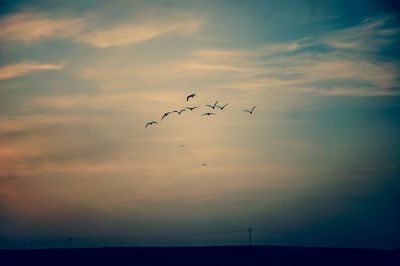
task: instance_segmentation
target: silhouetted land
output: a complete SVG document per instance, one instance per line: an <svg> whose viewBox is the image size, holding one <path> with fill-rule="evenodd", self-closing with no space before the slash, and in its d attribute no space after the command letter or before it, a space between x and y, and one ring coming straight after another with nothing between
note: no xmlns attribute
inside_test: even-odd
<svg viewBox="0 0 400 266"><path fill-rule="evenodd" d="M351 249L343 248L328 248L265 246L227 246L225 247L181 247L159 248L97 248L75 249L5 250L0 250L1 265L68 265L72 266L79 265L182 265L188 266L193 265L364 265L400 265L400 250Z"/></svg>

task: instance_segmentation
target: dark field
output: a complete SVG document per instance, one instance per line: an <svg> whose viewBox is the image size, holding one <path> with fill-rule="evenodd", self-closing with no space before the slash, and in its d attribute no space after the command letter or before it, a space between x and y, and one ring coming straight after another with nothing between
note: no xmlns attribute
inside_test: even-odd
<svg viewBox="0 0 400 266"><path fill-rule="evenodd" d="M345 248L328 248L265 246L228 246L226 247L181 247L159 248L109 248L75 249L52 249L30 250L0 250L1 265L119 265L378 265L400 265L400 250L349 249Z"/></svg>

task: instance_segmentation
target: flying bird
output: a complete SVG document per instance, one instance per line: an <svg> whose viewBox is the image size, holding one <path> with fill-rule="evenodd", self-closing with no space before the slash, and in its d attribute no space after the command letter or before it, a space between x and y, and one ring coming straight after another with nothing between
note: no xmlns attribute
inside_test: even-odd
<svg viewBox="0 0 400 266"><path fill-rule="evenodd" d="M182 112L186 111L186 109L182 109L179 111L175 110L172 112L175 112L179 114L179 116Z"/></svg>
<svg viewBox="0 0 400 266"><path fill-rule="evenodd" d="M246 112L247 112L251 114L253 114L253 112L256 107L255 105L251 110L252 111L246 110L242 110Z"/></svg>
<svg viewBox="0 0 400 266"><path fill-rule="evenodd" d="M211 108L214 109L215 109L216 106L218 102L217 100L214 104L215 105L206 105L206 106Z"/></svg>
<svg viewBox="0 0 400 266"><path fill-rule="evenodd" d="M205 163L203 163L202 166L207 166L207 164Z"/></svg>
<svg viewBox="0 0 400 266"><path fill-rule="evenodd" d="M151 121L153 122L148 122L145 127L146 128L150 125L157 124L159 124L155 121Z"/></svg>
<svg viewBox="0 0 400 266"><path fill-rule="evenodd" d="M193 110L198 108L201 106L196 106L194 107L186 107L186 109L189 109L190 111L194 111Z"/></svg>
<svg viewBox="0 0 400 266"><path fill-rule="evenodd" d="M188 95L186 98L188 102L190 98L193 98L198 95L194 94L191 94L192 95Z"/></svg>
<svg viewBox="0 0 400 266"><path fill-rule="evenodd" d="M221 107L221 106L216 105L216 107L220 108L222 110L230 103L226 103L225 105Z"/></svg>
<svg viewBox="0 0 400 266"><path fill-rule="evenodd" d="M173 112L167 112L166 114L165 112L161 119L162 120L163 119L171 113Z"/></svg>
<svg viewBox="0 0 400 266"><path fill-rule="evenodd" d="M208 115L206 116L215 115L217 114L213 113L208 112L201 115L203 116Z"/></svg>
<svg viewBox="0 0 400 266"><path fill-rule="evenodd" d="M182 149L185 145L184 144L180 144L180 146Z"/></svg>

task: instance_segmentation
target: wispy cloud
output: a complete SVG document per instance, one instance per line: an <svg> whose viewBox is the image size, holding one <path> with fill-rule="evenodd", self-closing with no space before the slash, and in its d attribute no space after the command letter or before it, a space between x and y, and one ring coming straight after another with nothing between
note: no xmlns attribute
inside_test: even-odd
<svg viewBox="0 0 400 266"><path fill-rule="evenodd" d="M324 33L323 36L315 36L311 38L305 38L290 42L263 45L249 49L206 49L195 51L192 60L184 65L184 69L220 75L224 81L217 84L214 88L232 88L246 91L272 89L278 89L282 91L317 93L323 95L347 95L362 96L397 95L399 92L390 88L398 87L398 64L392 61L390 62L371 57L370 53L378 50L393 41L392 35L399 31L385 25L390 18L382 19L367 19L360 24L347 28ZM327 44L332 47L326 49Z"/></svg>
<svg viewBox="0 0 400 266"><path fill-rule="evenodd" d="M214 88L229 88L247 91L276 90L284 91L316 93L324 95L355 95L360 96L393 95L398 94L398 91L390 89L397 86L398 66L393 62L375 61L365 57L357 57L333 51L321 54L313 52L300 53L292 55L279 53L266 60L261 56L248 57L229 60L219 58L218 62L210 60L197 59L197 63L192 63L185 67L199 71L207 71L214 73L225 74L225 82L218 84Z"/></svg>
<svg viewBox="0 0 400 266"><path fill-rule="evenodd" d="M42 40L48 38L66 38L71 37L78 33L85 27L85 23L83 19L68 19L61 18L53 19L38 13L20 13L6 17L0 21L0 39L10 41L17 41L26 43L30 43Z"/></svg>
<svg viewBox="0 0 400 266"><path fill-rule="evenodd" d="M309 38L305 38L297 40L286 42L270 44L262 45L258 45L258 46L239 49L232 48L216 49L203 49L194 51L193 55L206 61L216 59L214 58L232 61L242 58L249 59L253 58L257 58L274 55L281 53L285 53L294 51L302 47L304 47Z"/></svg>
<svg viewBox="0 0 400 266"><path fill-rule="evenodd" d="M336 48L353 49L363 51L373 51L381 49L385 45L392 41L394 36L400 33L399 29L387 26L388 22L390 21L390 17L385 17L378 19L365 19L361 24L345 28L331 32L324 37L322 41Z"/></svg>
<svg viewBox="0 0 400 266"><path fill-rule="evenodd" d="M264 75L271 71L276 71L268 67L270 58L278 56L283 56L287 53L293 52L305 45L303 42L309 38L306 38L294 41L271 44L260 45L253 47L237 49L232 48L214 49L202 49L193 52L193 58L186 62L182 63L181 67L187 70L191 70L203 72L235 72L234 75L241 74L241 77L246 76L250 77L257 76L261 74Z"/></svg>
<svg viewBox="0 0 400 266"><path fill-rule="evenodd" d="M97 30L83 34L76 38L76 41L81 42L99 48L105 48L115 46L119 46L132 44L146 41L168 33L175 33L182 34L195 32L199 28L200 22L192 20L190 21L167 22L153 23L136 23L132 25L123 25L104 30Z"/></svg>
<svg viewBox="0 0 400 266"><path fill-rule="evenodd" d="M166 21L153 21L151 22L137 21L120 25L116 25L110 28L102 29L95 21L85 18L50 18L47 14L35 13L18 13L1 19L0 22L0 39L7 41L30 43L36 42L45 39L54 38L67 39L99 48L103 48L115 46L122 46L147 41L162 35L170 33L179 34L186 34L195 32L199 29L201 22L192 18L188 19L174 19Z"/></svg>
<svg viewBox="0 0 400 266"><path fill-rule="evenodd" d="M227 89L249 94L271 90L283 92L302 92L326 95L352 95L362 96L395 95L400 91L391 89L398 86L398 66L394 61L390 62L371 57L370 50L364 49L344 49L337 47L331 47L327 49L327 40L331 40L339 33L347 30L335 30L319 36L308 37L286 42L267 44L243 48L229 47L218 48L214 47L203 48L194 51L187 57L183 57L176 61L149 66L135 65L130 62L122 68L120 60L117 65L111 59L109 64L103 61L98 66L92 65L81 69L81 75L86 78L99 79L109 82L114 86L118 80L131 80L140 85L147 86L155 82L164 83L169 79L180 80L189 75L192 82L195 80L204 85L208 90ZM382 25L387 20L367 20L351 28L374 28L378 25ZM375 39L374 34L365 29L364 37L368 39ZM156 81L151 78L155 75L159 77ZM380 26L384 32L386 27Z"/></svg>
<svg viewBox="0 0 400 266"><path fill-rule="evenodd" d="M51 64L32 62L22 62L20 63L11 65L7 65L0 68L0 79L8 79L28 74L34 72L50 70L58 70L63 68L63 64Z"/></svg>

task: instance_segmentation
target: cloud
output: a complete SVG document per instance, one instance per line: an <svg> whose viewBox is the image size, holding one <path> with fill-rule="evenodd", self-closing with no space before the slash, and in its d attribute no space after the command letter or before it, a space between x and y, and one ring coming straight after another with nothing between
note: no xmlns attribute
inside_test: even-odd
<svg viewBox="0 0 400 266"><path fill-rule="evenodd" d="M399 95L398 91L391 89L398 84L398 67L395 63L376 61L361 57L357 58L344 58L342 54L334 52L320 54L312 52L309 52L296 55L279 55L266 61L262 58L255 57L252 60L244 59L242 64L239 60L235 62L231 62L219 60L217 68L212 62L202 63L206 65L199 68L200 62L198 65L192 64L191 67L196 67L197 71L207 70L220 74L230 72L237 73L226 78L225 82L214 86L215 89L222 88L228 88L242 90L247 92L256 91L259 93L266 90L275 90L297 92L317 93L324 95L343 95L366 96L391 95Z"/></svg>
<svg viewBox="0 0 400 266"><path fill-rule="evenodd" d="M7 65L0 68L0 80L3 79L8 79L16 77L21 76L34 72L50 70L58 70L63 68L63 64L48 64L33 62L22 62L17 64L11 65Z"/></svg>
<svg viewBox="0 0 400 266"><path fill-rule="evenodd" d="M200 71L207 72L207 71L214 72L214 71L221 72L244 72L249 70L249 68L245 66L236 66L232 64L218 64L217 62L213 63L205 63L189 62L182 67L188 70Z"/></svg>
<svg viewBox="0 0 400 266"><path fill-rule="evenodd" d="M259 45L260 46L238 49L231 48L217 49L202 49L193 52L193 58L186 62L182 63L181 67L185 70L203 72L217 72L219 73L224 72L226 73L231 72L236 76L239 74L246 76L256 76L261 74L265 74L269 71L266 65L268 65L267 58L279 55L284 55L287 53L293 52L305 45L304 42L307 38L294 41L271 44Z"/></svg>
<svg viewBox="0 0 400 266"><path fill-rule="evenodd" d="M33 43L45 39L53 38L68 39L76 42L83 43L98 48L103 48L127 45L147 41L168 33L183 34L193 33L199 29L200 21L192 19L186 19L168 21L148 22L139 21L129 24L119 25L106 29L101 29L94 20L90 22L87 18L50 18L48 15L39 13L18 13L0 20L0 39L8 41L28 43Z"/></svg>
<svg viewBox="0 0 400 266"><path fill-rule="evenodd" d="M201 84L205 91L214 93L219 90L230 90L230 92L237 92L242 96L245 92L247 98L258 93L267 93L268 91L313 93L323 95L352 95L361 96L398 95L400 91L392 89L398 86L398 64L394 61L387 61L370 55L372 51L365 47L350 49L345 49L326 44L328 40L332 40L339 36L353 36L348 32L358 28L363 29L363 38L373 40L377 38L376 31L379 24L379 31L388 32L393 31L386 26L387 19L375 20L369 19L351 27L324 33L318 36L307 37L285 42L263 44L255 46L238 48L233 46L223 47L207 47L189 52L189 56L183 56L172 61L167 60L150 66L126 59L103 59L96 65L92 65L81 68L80 75L86 79L100 79L99 86L115 87L127 89L126 85L129 81L139 87L153 87L161 85L166 88L172 79L175 87L180 87L180 82L186 86L188 81L186 77L190 77L190 82L194 84ZM380 45L386 45L386 42L379 42Z"/></svg>
<svg viewBox="0 0 400 266"><path fill-rule="evenodd" d="M209 49L205 49L203 50L198 50L193 53L196 56L208 58L214 57L223 58L229 58L243 56L247 54L244 51L231 49L231 50L226 49L228 50Z"/></svg>
<svg viewBox="0 0 400 266"><path fill-rule="evenodd" d="M215 58L220 59L232 61L237 60L241 58L248 59L269 56L281 53L285 53L294 51L300 48L305 46L310 38L304 38L298 40L286 42L270 44L261 45L253 47L238 49L231 48L217 49L203 49L194 51L193 54L195 57L200 58L206 61L210 60L214 60Z"/></svg>
<svg viewBox="0 0 400 266"><path fill-rule="evenodd" d="M139 23L132 25L123 25L113 28L105 30L98 30L86 33L81 35L76 38L76 41L81 42L94 47L103 48L126 45L143 42L160 36L169 33L176 33L183 34L195 32L199 28L200 22L192 20L194 21L163 22L157 23Z"/></svg>
<svg viewBox="0 0 400 266"><path fill-rule="evenodd" d="M82 31L85 26L85 23L83 19L53 19L37 13L21 13L12 15L5 18L0 21L0 39L10 41L14 41L26 43L31 43L39 41L43 39L52 38L67 38L73 36Z"/></svg>
<svg viewBox="0 0 400 266"><path fill-rule="evenodd" d="M395 28L388 27L387 25L391 18L389 17L385 17L380 19L372 19L370 18L366 19L360 24L342 29L329 33L321 40L333 47L338 48L350 49L362 51L375 51L380 49L387 44L393 41L393 36L399 34L399 29Z"/></svg>
<svg viewBox="0 0 400 266"><path fill-rule="evenodd" d="M210 76L219 76L219 84L214 84L213 89L228 88L247 92L273 90L314 93L324 95L347 95L358 96L399 95L398 91L390 88L398 87L399 73L398 61L387 61L370 55L393 42L393 35L399 31L386 26L389 18L382 19L367 19L358 25L325 33L321 36L315 36L289 42L261 45L257 47L236 49L232 48L222 49L206 49L195 51L192 60L182 65L187 71L206 73ZM331 47L327 50L327 44Z"/></svg>

